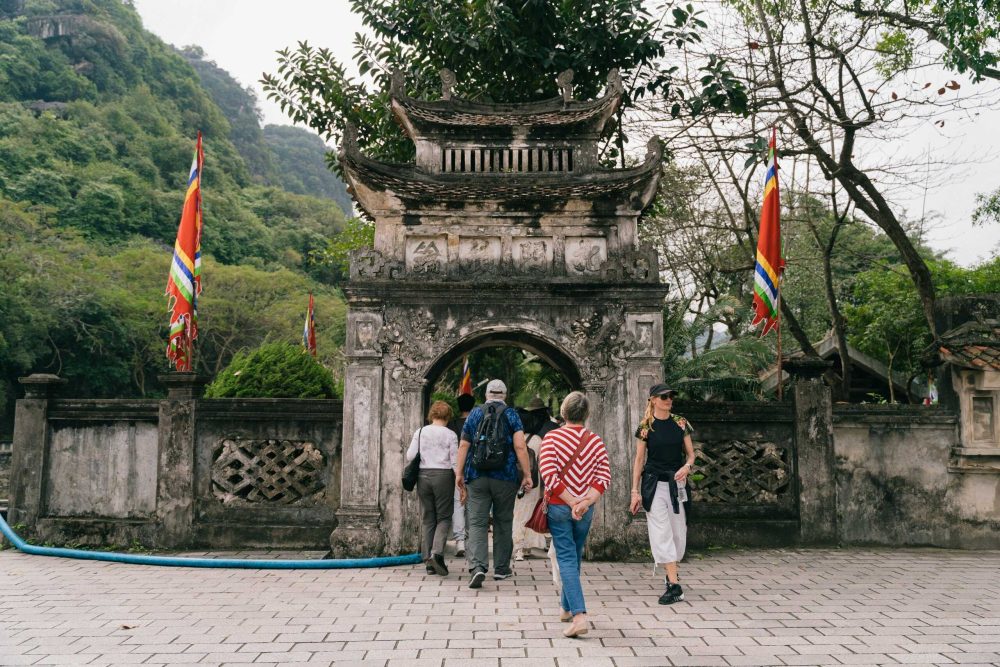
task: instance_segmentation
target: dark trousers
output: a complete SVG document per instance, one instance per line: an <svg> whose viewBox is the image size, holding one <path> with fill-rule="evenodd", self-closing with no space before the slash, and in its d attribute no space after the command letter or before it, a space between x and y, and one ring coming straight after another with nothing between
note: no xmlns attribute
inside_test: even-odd
<svg viewBox="0 0 1000 667"><path fill-rule="evenodd" d="M488 528L491 512L493 520L493 560L495 573L506 573L510 571L510 564L513 548L513 538L512 534L515 499L519 487L518 483L494 479L485 476L468 483L467 514L467 523L468 535L466 543L466 554L470 572L480 569L488 571L489 559Z"/></svg>
<svg viewBox="0 0 1000 667"><path fill-rule="evenodd" d="M454 503L455 476L452 469L421 469L418 476L417 491L422 511L422 555L425 561L433 555L443 555L446 541L451 531Z"/></svg>

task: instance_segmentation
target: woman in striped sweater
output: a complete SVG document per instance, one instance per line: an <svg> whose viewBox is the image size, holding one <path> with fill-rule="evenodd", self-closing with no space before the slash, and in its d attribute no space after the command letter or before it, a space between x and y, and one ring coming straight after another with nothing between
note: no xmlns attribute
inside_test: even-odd
<svg viewBox="0 0 1000 667"><path fill-rule="evenodd" d="M548 433L540 446L539 469L549 500L547 509L548 521L562 582L561 603L561 621L572 621L572 625L563 632L566 637L578 637L587 633L589 628L586 616L586 608L580 581L580 566L585 543L593 518L593 505L610 485L610 464L605 446L601 438L583 426L589 414L589 401L583 392L575 391L568 395L562 403L560 414L566 422L564 426Z"/></svg>

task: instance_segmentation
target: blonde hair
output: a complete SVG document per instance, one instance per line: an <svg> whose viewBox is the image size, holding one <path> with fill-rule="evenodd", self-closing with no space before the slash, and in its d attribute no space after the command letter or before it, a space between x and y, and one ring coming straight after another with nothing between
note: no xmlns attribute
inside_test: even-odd
<svg viewBox="0 0 1000 667"><path fill-rule="evenodd" d="M653 400L655 396L649 397L643 418L639 425L639 430L649 431L653 431L653 423L654 419L653 406Z"/></svg>
<svg viewBox="0 0 1000 667"><path fill-rule="evenodd" d="M446 401L438 400L431 405L427 416L428 421L432 422L436 419L447 421L450 420L453 414L451 407Z"/></svg>

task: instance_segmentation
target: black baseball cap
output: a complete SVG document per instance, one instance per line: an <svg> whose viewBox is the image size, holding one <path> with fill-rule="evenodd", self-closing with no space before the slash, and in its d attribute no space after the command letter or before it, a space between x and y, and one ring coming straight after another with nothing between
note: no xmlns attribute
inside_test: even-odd
<svg viewBox="0 0 1000 667"><path fill-rule="evenodd" d="M677 395L677 391L669 388L665 383L659 383L652 386L649 391L649 397L658 396L664 394L669 394L671 398L675 397Z"/></svg>

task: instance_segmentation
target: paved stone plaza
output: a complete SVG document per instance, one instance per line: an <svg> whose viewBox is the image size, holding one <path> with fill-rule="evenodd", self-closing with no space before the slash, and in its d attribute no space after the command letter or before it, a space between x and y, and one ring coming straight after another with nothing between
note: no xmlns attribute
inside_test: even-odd
<svg viewBox="0 0 1000 667"><path fill-rule="evenodd" d="M656 604L660 586L646 563L585 563L584 581L593 628L584 640L564 639L547 559L519 562L514 579L469 591L465 578L454 573L446 579L425 575L423 566L368 570L266 571L147 567L27 556L7 550L0 553L0 664L283 665L293 663L427 666L452 665L559 665L793 665L1000 664L1000 553L932 550L851 550L714 551L691 559L682 570L688 601L667 608Z"/></svg>

